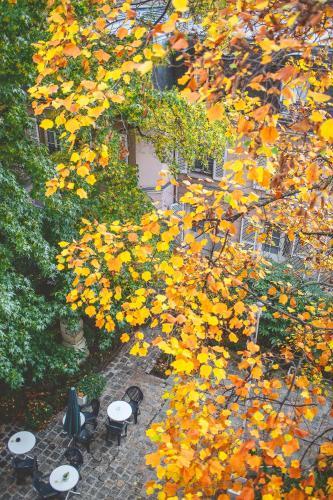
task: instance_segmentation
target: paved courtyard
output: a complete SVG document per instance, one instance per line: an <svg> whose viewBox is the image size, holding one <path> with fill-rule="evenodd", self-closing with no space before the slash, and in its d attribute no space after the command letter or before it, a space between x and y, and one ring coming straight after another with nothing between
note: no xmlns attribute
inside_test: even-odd
<svg viewBox="0 0 333 500"><path fill-rule="evenodd" d="M91 447L91 455L82 449L84 463L81 469L82 480L78 484L78 490L81 494L80 498L88 500L93 499L99 500L106 499L138 500L146 497L144 485L151 473L145 463L145 454L151 450L151 444L145 433L152 421L159 419L163 412L165 402L161 397L167 385L166 381L151 375L150 372L154 365L157 355L157 351L152 351L147 358L136 358L129 354L130 345L124 345L117 357L110 363L104 374L107 378L107 387L101 398L101 408L98 420L98 426L95 432L95 439ZM137 425L129 425L127 437L122 439L120 448L113 441L110 445L105 443L105 426L107 406L114 400L120 399L129 385L137 385L142 389L144 396ZM46 429L37 433L37 445L31 453L38 456L39 468L43 474L48 474L59 465L65 463L62 455L69 441L68 437L63 433L61 421L64 413L61 413L51 421ZM31 480L27 478L26 485L18 486L13 477L10 465L12 457L6 447L10 435L22 429L9 425L0 427L0 440L2 448L0 452L0 500L19 499L33 499L38 497L31 486Z"/></svg>

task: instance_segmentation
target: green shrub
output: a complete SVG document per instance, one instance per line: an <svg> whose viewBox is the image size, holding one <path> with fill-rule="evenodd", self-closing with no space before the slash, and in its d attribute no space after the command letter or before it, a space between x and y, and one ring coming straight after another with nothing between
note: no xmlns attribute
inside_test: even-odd
<svg viewBox="0 0 333 500"><path fill-rule="evenodd" d="M104 390L106 385L106 378L100 374L96 373L88 374L84 376L77 386L77 391L87 396L88 401L99 398Z"/></svg>
<svg viewBox="0 0 333 500"><path fill-rule="evenodd" d="M28 401L25 413L25 417L26 425L31 428L36 430L42 428L47 424L51 417L53 413L53 407L49 404L42 400L36 399L38 400L34 400Z"/></svg>
<svg viewBox="0 0 333 500"><path fill-rule="evenodd" d="M254 291L260 296L267 295L268 291L272 284L276 284L277 288L286 286L295 291L294 295L295 305L293 314L296 316L305 311L305 307L311 304L316 307L318 303L330 299L320 288L316 283L308 282L297 275L290 266L282 264L273 264L270 273L263 279L253 284ZM289 328L292 320L273 317L274 310L268 309L262 312L260 319L259 326L258 340L261 345L274 348L284 343L289 335ZM279 293L274 297L268 297L272 304L280 308L279 297Z"/></svg>

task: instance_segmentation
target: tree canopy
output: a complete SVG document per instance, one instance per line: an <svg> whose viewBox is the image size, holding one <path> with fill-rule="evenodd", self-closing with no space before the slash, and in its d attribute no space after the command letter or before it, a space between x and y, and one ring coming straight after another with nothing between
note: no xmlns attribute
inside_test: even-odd
<svg viewBox="0 0 333 500"><path fill-rule="evenodd" d="M245 218L262 241L270 241L273 229L281 231L293 242L296 238L306 255L304 274L332 269L332 160L333 120L331 116L331 75L332 5L330 1L238 0L207 2L202 9L199 2L180 0L162 2L160 14L155 18L138 16L138 2L77 1L49 1L48 38L38 43L34 58L38 72L36 83L30 90L36 115L47 114L41 124L45 129L58 128L68 157L56 167L56 175L47 182L47 196L70 190L84 199L107 167L111 156L105 130L107 116L114 114L119 120L127 103L133 106L133 85L148 82L152 67L166 61L173 53L187 71L179 80L177 99L184 99L194 114L205 105L208 123L222 125L231 158L224 166L224 176L217 187L185 181L186 191L181 200L189 209L181 213L149 211L138 221L83 220L79 239L60 241L59 265L72 271L76 275L66 299L73 309L83 308L87 315L96 318L96 325L112 332L119 320L129 325L123 341L135 336L132 354L145 355L150 346L139 327L147 324L158 332L152 343L173 358L170 369L174 384L165 396L170 402L164 421L152 425L147 435L156 443L156 451L147 457L147 464L156 469L156 480L147 485L148 494L158 493L158 498L229 498L230 490L240 491L240 498L328 498L333 494L332 463L332 400L329 388L332 371L332 305L326 301L304 304L301 311L296 306L303 292L291 283L274 279L270 262L257 252L234 240L237 224ZM255 332L259 304L276 318L289 319L288 336L278 352L262 348ZM268 276L269 286L264 295L254 284ZM140 106L146 95L144 91L135 98ZM115 303L120 307L115 317L110 312ZM153 136L159 125L148 122ZM174 128L186 125L174 119ZM182 231L186 237L179 243Z"/></svg>

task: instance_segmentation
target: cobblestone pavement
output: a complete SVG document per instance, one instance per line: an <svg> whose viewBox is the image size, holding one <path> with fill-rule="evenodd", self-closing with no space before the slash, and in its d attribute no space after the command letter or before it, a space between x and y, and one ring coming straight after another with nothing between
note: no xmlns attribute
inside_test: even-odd
<svg viewBox="0 0 333 500"><path fill-rule="evenodd" d="M165 402L161 397L167 385L166 381L149 374L156 360L157 353L153 350L147 358L136 358L129 354L129 346L125 345L117 356L109 365L104 374L108 379L107 387L101 398L101 408L98 420L98 426L95 432L95 439L92 444L90 455L83 449L84 463L80 471L82 477L77 489L81 494L80 498L86 500L120 499L125 500L148 498L145 493L144 485L151 473L145 463L145 454L151 450L151 444L145 434L146 430L154 420L158 420L164 410L163 406ZM144 393L144 399L140 407L141 413L138 417L138 425L129 425L127 438L122 438L119 449L114 441L110 444L105 444L105 424L107 406L114 400L121 399L126 389L129 385L138 385ZM31 454L36 454L38 458L39 468L43 474L48 474L59 465L66 463L62 456L69 440L63 432L61 423L63 412L51 421L46 429L37 433L37 443ZM7 443L10 435L22 429L9 425L0 427L0 441L2 446L0 460L0 500L35 499L37 495L32 488L30 477L26 481L26 485L18 486L13 477L10 465L12 457L7 450Z"/></svg>

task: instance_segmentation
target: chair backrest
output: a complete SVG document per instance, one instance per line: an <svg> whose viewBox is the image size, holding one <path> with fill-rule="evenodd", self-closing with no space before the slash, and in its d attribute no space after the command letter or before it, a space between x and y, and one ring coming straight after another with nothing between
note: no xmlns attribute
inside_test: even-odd
<svg viewBox="0 0 333 500"><path fill-rule="evenodd" d="M79 441L85 441L85 442L89 441L93 439L93 434L89 432L90 431L86 428L83 428L80 432L79 436Z"/></svg>
<svg viewBox="0 0 333 500"><path fill-rule="evenodd" d="M109 419L109 421L105 423L108 430L109 431L114 434L116 435L121 433L125 425L123 422L118 422L110 421Z"/></svg>
<svg viewBox="0 0 333 500"><path fill-rule="evenodd" d="M97 417L99 413L100 407L100 401L97 399L93 399L91 402L92 411L94 415L95 416Z"/></svg>
<svg viewBox="0 0 333 500"><path fill-rule="evenodd" d="M139 387L137 386L130 386L126 391L125 393L128 397L131 400L137 403L140 403L143 399L143 393Z"/></svg>
<svg viewBox="0 0 333 500"><path fill-rule="evenodd" d="M83 463L83 456L81 452L78 448L72 447L74 448L68 448L65 453L64 455L69 462L71 466L77 467L81 466Z"/></svg>
<svg viewBox="0 0 333 500"><path fill-rule="evenodd" d="M36 492L37 492L42 495L45 493L46 485L47 487L46 483L41 480L38 476L34 476L33 478L32 485Z"/></svg>
<svg viewBox="0 0 333 500"><path fill-rule="evenodd" d="M23 458L18 456L15 456L12 461L12 465L14 469L19 470L27 469L34 470L35 466L35 459L37 464L37 460L35 456L33 460L31 458L27 457ZM38 465L37 465L37 469L38 469Z"/></svg>
<svg viewBox="0 0 333 500"><path fill-rule="evenodd" d="M35 476L38 472L38 462L37 457L38 456L34 455L33 460L33 468L32 466L33 476Z"/></svg>

